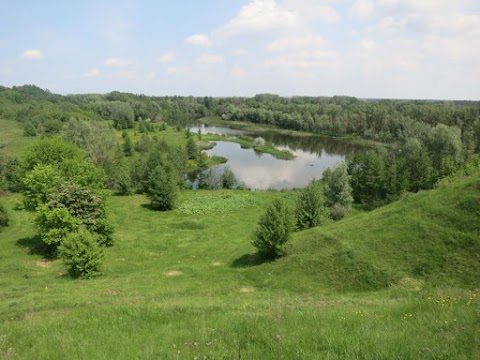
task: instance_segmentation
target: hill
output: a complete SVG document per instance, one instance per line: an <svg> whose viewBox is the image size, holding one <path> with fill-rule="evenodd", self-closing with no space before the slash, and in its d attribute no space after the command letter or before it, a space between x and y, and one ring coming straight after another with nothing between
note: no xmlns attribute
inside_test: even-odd
<svg viewBox="0 0 480 360"><path fill-rule="evenodd" d="M307 288L313 285L339 290L370 290L410 283L416 287L427 286L443 286L476 287L480 282L480 175L475 175L445 183L435 190L406 195L396 202L371 212L348 218L343 221L314 229L298 234L290 255L274 267L277 274L295 274L295 279L301 274L305 277L301 286ZM287 275L284 281L289 282L293 279Z"/></svg>
<svg viewBox="0 0 480 360"><path fill-rule="evenodd" d="M14 209L18 196L5 198L12 218L12 225L0 234L2 250L0 258L0 354L5 357L14 352L20 358L155 358L310 359L322 357L334 359L371 358L383 359L399 357L404 359L475 358L480 354L478 283L480 176L476 174L441 186L436 190L406 196L397 202L369 213L358 214L339 222L296 234L286 257L270 263L258 263L249 239L259 217L272 198L283 197L292 203L295 192L202 191L182 193L178 210L165 213L152 212L144 205L148 202L142 195L110 198L110 216L116 228L116 243L106 256L107 276L89 281L73 281L65 276L65 270L58 260L43 259L31 223L31 213Z"/></svg>

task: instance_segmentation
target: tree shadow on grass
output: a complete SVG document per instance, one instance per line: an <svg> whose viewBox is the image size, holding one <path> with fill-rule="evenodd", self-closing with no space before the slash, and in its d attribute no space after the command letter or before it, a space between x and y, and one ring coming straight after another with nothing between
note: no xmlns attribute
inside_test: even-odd
<svg viewBox="0 0 480 360"><path fill-rule="evenodd" d="M42 255L45 259L52 259L55 257L52 247L44 243L41 239L39 235L32 236L23 238L17 240L17 246L21 247L28 248L30 254Z"/></svg>
<svg viewBox="0 0 480 360"><path fill-rule="evenodd" d="M261 254L257 252L258 253L249 254L245 254L238 258L233 261L231 266L235 268L240 268L251 267L260 265L264 263L272 262L276 259L266 257Z"/></svg>

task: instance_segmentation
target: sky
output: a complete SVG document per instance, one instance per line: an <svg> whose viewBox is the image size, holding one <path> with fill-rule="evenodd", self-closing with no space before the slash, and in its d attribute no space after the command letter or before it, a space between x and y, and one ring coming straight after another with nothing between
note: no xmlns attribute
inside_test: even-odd
<svg viewBox="0 0 480 360"><path fill-rule="evenodd" d="M0 2L2 30L0 34L0 85L7 86L33 84L57 93L105 93L115 90L149 95L252 96L258 93L271 93L287 96L299 95L320 96L346 95L362 98L456 99L480 100L480 0L185 0L181 1L109 0L58 1L54 0L4 0Z"/></svg>

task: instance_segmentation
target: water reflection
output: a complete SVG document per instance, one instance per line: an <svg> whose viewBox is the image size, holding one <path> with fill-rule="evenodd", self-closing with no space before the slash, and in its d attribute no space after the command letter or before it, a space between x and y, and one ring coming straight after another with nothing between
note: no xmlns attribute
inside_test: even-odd
<svg viewBox="0 0 480 360"><path fill-rule="evenodd" d="M256 134L251 132L221 127L201 126L202 133L212 133L232 136L247 135L255 137L260 136L277 147L290 150L297 157L293 160L279 160L268 154L257 153L252 149L242 149L239 144L223 141L219 141L213 149L207 151L208 155L225 156L228 160L227 164L235 174L238 180L244 183L248 188L261 190L268 189L283 189L304 187L313 179L319 179L326 168L333 167L344 160L346 155L359 151L364 151L364 148L349 143L345 141L315 136L298 136L267 133ZM198 126L190 129L192 133L198 132Z"/></svg>
<svg viewBox="0 0 480 360"><path fill-rule="evenodd" d="M344 157L340 155L319 156L298 150L294 152L297 157L293 160L286 161L277 159L269 154L261 154L257 153L252 149L242 149L239 144L230 142L219 141L213 149L207 151L207 155L216 155L228 158L227 164L236 176L239 181L244 183L249 188L262 190L271 188L274 189L284 189L289 188L304 187L314 178L319 179L326 168L331 167L342 161Z"/></svg>

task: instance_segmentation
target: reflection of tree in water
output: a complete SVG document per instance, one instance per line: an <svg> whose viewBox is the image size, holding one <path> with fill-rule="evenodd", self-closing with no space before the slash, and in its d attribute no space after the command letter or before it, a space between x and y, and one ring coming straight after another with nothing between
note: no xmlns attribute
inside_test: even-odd
<svg viewBox="0 0 480 360"><path fill-rule="evenodd" d="M299 150L316 154L320 157L322 154L331 155L347 155L366 150L366 148L359 145L350 143L346 140L336 139L327 137L313 136L297 136L282 134L266 133L262 135L266 141L272 143L276 146L287 146L294 151Z"/></svg>

